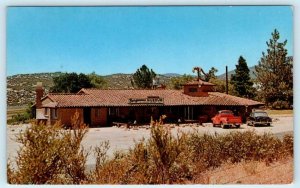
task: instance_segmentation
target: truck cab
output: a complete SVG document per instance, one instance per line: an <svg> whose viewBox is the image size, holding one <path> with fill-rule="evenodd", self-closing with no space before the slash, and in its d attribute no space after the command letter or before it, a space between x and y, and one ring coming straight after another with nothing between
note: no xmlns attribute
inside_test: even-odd
<svg viewBox="0 0 300 188"><path fill-rule="evenodd" d="M239 116L234 116L233 112L230 110L221 110L212 118L213 126L216 127L218 125L224 128L235 126L237 128L239 128L242 123L242 118Z"/></svg>

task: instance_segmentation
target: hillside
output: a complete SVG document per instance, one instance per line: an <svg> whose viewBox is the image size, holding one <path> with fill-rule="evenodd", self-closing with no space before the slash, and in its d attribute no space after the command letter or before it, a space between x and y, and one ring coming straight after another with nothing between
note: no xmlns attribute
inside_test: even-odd
<svg viewBox="0 0 300 188"><path fill-rule="evenodd" d="M251 66L253 67L249 67L250 73L250 78L255 79L256 77L254 73L255 71L255 66ZM224 73L220 75L219 74L218 78L224 80L226 79L226 73ZM232 74L236 73L235 72L235 70L230 70L232 71L228 71L228 79L230 79Z"/></svg>
<svg viewBox="0 0 300 188"><path fill-rule="evenodd" d="M25 105L31 102L34 102L35 98L35 86L37 82L42 82L44 86L46 94L47 92L48 94L50 87L54 86L53 85L53 82L52 77L57 76L62 73L58 72L54 72L56 73L48 73L26 74L20 74L12 76L8 76L7 79L7 106Z"/></svg>
<svg viewBox="0 0 300 188"><path fill-rule="evenodd" d="M7 77L7 106L23 106L35 101L35 86L37 82L42 82L45 89L45 93L48 93L51 86L53 86L53 80L52 78L61 74L61 72L57 72L53 73L47 73L25 74L20 74ZM107 83L107 89L133 89L131 82L131 74L125 74L119 73L117 74L107 75L103 77ZM170 79L176 74L169 73L165 75L159 75L160 83L167 85L170 83Z"/></svg>

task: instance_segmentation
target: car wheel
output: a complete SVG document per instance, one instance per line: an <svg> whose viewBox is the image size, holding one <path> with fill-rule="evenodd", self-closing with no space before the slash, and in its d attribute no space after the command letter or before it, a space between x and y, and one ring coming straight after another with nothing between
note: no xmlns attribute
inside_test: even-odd
<svg viewBox="0 0 300 188"><path fill-rule="evenodd" d="M221 128L224 129L225 129L225 126L222 122L221 124Z"/></svg>

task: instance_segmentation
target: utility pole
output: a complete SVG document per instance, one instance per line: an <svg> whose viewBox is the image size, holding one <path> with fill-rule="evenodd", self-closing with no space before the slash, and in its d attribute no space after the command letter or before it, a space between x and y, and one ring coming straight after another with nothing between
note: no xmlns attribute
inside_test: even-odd
<svg viewBox="0 0 300 188"><path fill-rule="evenodd" d="M226 94L228 94L228 67L226 65Z"/></svg>

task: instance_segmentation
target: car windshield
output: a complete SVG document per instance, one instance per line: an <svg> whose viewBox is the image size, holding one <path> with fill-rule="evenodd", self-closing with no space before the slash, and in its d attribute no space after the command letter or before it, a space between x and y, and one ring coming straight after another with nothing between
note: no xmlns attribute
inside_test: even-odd
<svg viewBox="0 0 300 188"><path fill-rule="evenodd" d="M254 115L254 117L268 117L268 114L265 112L255 112Z"/></svg>
<svg viewBox="0 0 300 188"><path fill-rule="evenodd" d="M218 113L223 114L234 114L230 111L221 111Z"/></svg>

